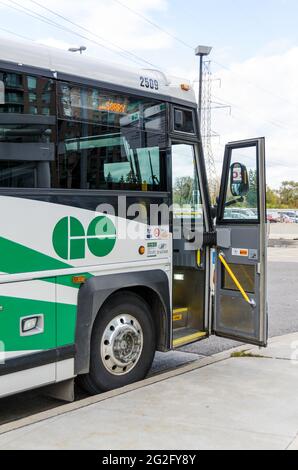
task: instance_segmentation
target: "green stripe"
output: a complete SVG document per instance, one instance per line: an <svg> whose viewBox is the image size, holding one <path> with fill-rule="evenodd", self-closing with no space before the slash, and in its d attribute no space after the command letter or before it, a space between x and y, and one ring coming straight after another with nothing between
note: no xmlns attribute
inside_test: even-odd
<svg viewBox="0 0 298 470"><path fill-rule="evenodd" d="M17 243L4 238L0 236L0 271L12 274L43 271L65 269L72 268L74 267L70 265L51 257Z"/></svg>
<svg viewBox="0 0 298 470"><path fill-rule="evenodd" d="M16 274L47 271L63 269L71 269L75 267L73 266L20 244L11 241L0 236L0 271L10 274ZM79 288L81 286L73 283L72 280L73 275L67 276L57 276L56 278L42 279L46 282L58 283L57 284L75 288ZM93 277L89 274L83 274L88 278Z"/></svg>
<svg viewBox="0 0 298 470"><path fill-rule="evenodd" d="M2 309L0 313L0 341L3 342L4 350L8 352L12 351L41 350L46 350L75 343L75 333L77 306L59 303L18 298L0 296L0 302ZM20 335L20 318L28 316L37 315L43 313L45 322L44 327L44 333L33 336L24 337Z"/></svg>

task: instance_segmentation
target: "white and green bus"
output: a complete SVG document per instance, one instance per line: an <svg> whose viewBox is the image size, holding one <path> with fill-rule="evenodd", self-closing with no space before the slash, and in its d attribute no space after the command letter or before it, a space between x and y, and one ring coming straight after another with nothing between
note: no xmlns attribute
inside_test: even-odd
<svg viewBox="0 0 298 470"><path fill-rule="evenodd" d="M75 378L89 393L94 394L124 386L144 378L150 369L156 351L165 352L215 335L262 346L267 344L265 153L263 138L231 143L226 147L220 195L216 209L210 206L195 94L190 84L172 78L157 70L133 70L42 46L1 40L0 52L0 360L0 397L35 388L62 384L71 391Z"/></svg>

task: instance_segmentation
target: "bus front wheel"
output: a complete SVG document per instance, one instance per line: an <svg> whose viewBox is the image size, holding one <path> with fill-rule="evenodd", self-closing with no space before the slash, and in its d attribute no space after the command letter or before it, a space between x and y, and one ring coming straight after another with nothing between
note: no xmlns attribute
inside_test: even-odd
<svg viewBox="0 0 298 470"><path fill-rule="evenodd" d="M119 388L138 381L144 379L150 370L155 354L156 344L154 323L147 303L140 297L132 293L118 293L109 300L100 311L93 328L91 343L90 360L90 373L80 377L79 380L82 387L90 394L96 394Z"/></svg>

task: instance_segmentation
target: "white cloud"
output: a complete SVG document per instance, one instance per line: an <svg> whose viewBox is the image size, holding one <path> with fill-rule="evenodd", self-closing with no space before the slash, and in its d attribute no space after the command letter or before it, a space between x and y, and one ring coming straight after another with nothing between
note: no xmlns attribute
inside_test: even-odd
<svg viewBox="0 0 298 470"><path fill-rule="evenodd" d="M83 2L79 1L63 0L63 2L56 0L44 1L46 0L39 0L39 3L53 10L96 34L98 38L91 36L90 37L101 43L106 44L110 47L112 43L124 48L135 52L168 48L172 45L172 41L169 36L158 30L153 28L132 12L123 7L113 0L86 0ZM150 13L158 11L162 14L167 10L168 0L123 0L123 4L150 18ZM53 20L62 24L66 27L88 36L88 32L83 31L57 17L26 0L23 4L29 7ZM98 52L98 48L85 40L90 50ZM74 36L74 42L84 42L84 40ZM99 39L104 37L106 41Z"/></svg>
<svg viewBox="0 0 298 470"><path fill-rule="evenodd" d="M292 48L280 54L265 56L259 56L241 63L232 65L229 70L220 70L217 75L222 79L222 89L216 89L215 83L213 88L214 100L233 104L231 117L226 110L214 111L213 116L213 128L221 134L221 145L214 141L214 152L218 162L222 161L223 149L223 144L229 141L238 140L253 137L265 136L267 141L267 162L268 184L274 187L278 187L281 181L289 179L298 179L298 155L297 143L298 115L297 111L298 103L298 89L297 85L298 63L298 48Z"/></svg>
<svg viewBox="0 0 298 470"><path fill-rule="evenodd" d="M258 56L240 63L235 63L230 66L230 70L219 70L217 74L222 80L222 88L218 89L215 81L213 88L214 100L232 103L232 116L227 110L213 111L213 129L221 134L221 144L215 139L213 140L214 152L219 168L223 158L223 144L228 141L265 135L267 142L267 157L268 181L271 186L277 187L282 180L293 178L298 180L298 162L296 145L298 124L297 111L298 89L297 85L298 67L298 48L290 47L287 40L280 40L260 49ZM153 63L163 65L165 69L178 76L193 79L198 76L198 62L190 50L188 51L165 34L151 26L113 0L37 0L42 4L92 31L101 37ZM129 62L125 58L90 43L84 39L59 30L14 12L16 32L37 37L39 42L64 49L74 46L84 45L88 46L87 54L108 60ZM152 14L158 13L157 24L167 24L167 12L171 5L170 0L119 0L124 4L150 18ZM28 0L23 0L22 5L30 8L70 29L78 31L83 35L89 35L79 29L41 9ZM222 63L226 63L226 57L231 64L232 49L223 44L222 48L214 51ZM100 43L104 43L116 51L110 44L98 38L93 38ZM6 13L11 15L12 10L7 9Z"/></svg>
<svg viewBox="0 0 298 470"><path fill-rule="evenodd" d="M46 37L48 38L43 38L36 41L37 42L40 44L46 45L47 46L56 48L64 50L64 51L69 49L69 48L74 46L74 43L67 42L52 38L53 37ZM79 44L76 45L79 47Z"/></svg>

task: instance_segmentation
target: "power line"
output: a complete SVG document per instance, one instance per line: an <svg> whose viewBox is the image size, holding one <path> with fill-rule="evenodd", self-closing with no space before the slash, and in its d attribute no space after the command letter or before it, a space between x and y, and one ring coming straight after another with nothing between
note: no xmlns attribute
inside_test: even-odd
<svg viewBox="0 0 298 470"><path fill-rule="evenodd" d="M54 10L44 6L37 1L33 0L28 0L32 3L67 22L80 29L90 34L99 39L107 42L114 47L117 48L126 54L134 58L135 59L153 67L157 68L156 65L155 65L148 61L129 51L112 42L107 40L103 37L93 32L87 28L77 23L65 16L55 11ZM13 2L14 4L13 0L8 0Z"/></svg>
<svg viewBox="0 0 298 470"><path fill-rule="evenodd" d="M132 8L126 5L120 0L112 0L116 3L120 5L145 21L152 26L163 32L173 39L189 49L195 50L195 47L194 47L182 39L175 35L170 32L158 24L154 22L147 17L143 14ZM251 86L255 87L263 92L289 104L294 107L293 103L286 98L279 95L266 89L259 85L248 80L244 80L247 83ZM221 67L234 74L240 76L242 81L243 78L229 67L218 62L212 59L212 62Z"/></svg>
<svg viewBox="0 0 298 470"><path fill-rule="evenodd" d="M128 58L125 54L125 56L119 52L86 36L81 34L58 23L36 12L31 9L27 8L12 0L7 0L20 8L11 5L3 4L17 11L39 20L62 31L79 37L90 42L115 54L120 55L123 57ZM139 58L137 63L134 59L134 62L140 65L140 61Z"/></svg>
<svg viewBox="0 0 298 470"><path fill-rule="evenodd" d="M28 0L32 3L75 26L104 41L109 43L114 47L119 49L123 54L109 47L68 28L36 12L21 5L13 0L7 0L20 8L13 7L12 5L8 5L0 1L0 3L19 12L26 14L45 23L55 27L70 34L75 35L92 43L102 48L104 48L127 59L132 60L139 65L141 62L145 63L151 67L159 69L159 67L131 52L126 50L115 44L96 34L66 17L42 5L35 0ZM136 10L124 4L119 0L113 0L113 1L142 19L152 26L158 29L188 48L194 50L194 47L184 41L177 36L171 33ZM264 93L268 94L282 101L294 106L289 100L270 91L248 80L244 80L248 84L260 90ZM215 60L211 60L217 65L235 75L237 75L243 79L240 74L237 73L227 66L220 63Z"/></svg>
<svg viewBox="0 0 298 470"><path fill-rule="evenodd" d="M0 5L1 4L14 10L31 17L56 28L64 32L77 36L94 44L100 47L110 51L114 54L120 55L125 58L132 60L140 66L140 61L145 62L145 59L138 58L138 62L135 60L127 56L130 52L126 51L124 56L121 52L115 50L88 37L80 33L66 27L36 12L31 9L24 7L18 3L12 0L7 0L16 5L20 8L18 8L15 6L6 4L6 3L0 1ZM150 63L147 64L156 68L156 66Z"/></svg>
<svg viewBox="0 0 298 470"><path fill-rule="evenodd" d="M18 5L22 8L18 8L14 6L8 4L1 1L0 0L0 4L4 6L12 9L23 14L27 14L27 15L44 22L45 23L49 24L49 25L53 26L53 22L49 21L51 20L45 20L47 19L42 20L39 18L38 18L37 14L31 14L23 10L26 9L20 5ZM57 27L58 27L58 25L54 25ZM61 27L60 29L62 30L63 28ZM9 1L11 0L7 0Z"/></svg>
<svg viewBox="0 0 298 470"><path fill-rule="evenodd" d="M8 33L19 38L23 39L27 41L33 41L33 39L19 34L5 28L0 27L0 30L4 32Z"/></svg>
<svg viewBox="0 0 298 470"><path fill-rule="evenodd" d="M194 50L196 49L177 36L161 27L161 26L154 22L144 15L131 7L128 6L124 4L119 0L113 0L113 1L142 19L143 20L152 26L166 34L170 37L183 45L188 48Z"/></svg>
<svg viewBox="0 0 298 470"><path fill-rule="evenodd" d="M293 103L286 98L279 95L270 91L263 87L251 81L247 80L248 79L243 80L243 77L238 73L234 71L230 68L229 67L218 62L214 60L213 59L213 63L235 75L238 75L241 80L244 81L251 86L255 87L264 93L279 99L280 100L286 102L292 106L294 106Z"/></svg>
<svg viewBox="0 0 298 470"><path fill-rule="evenodd" d="M215 100L221 100L223 103L233 107L241 111L245 112L246 115L252 115L253 114L254 117L254 120L256 120L256 116L255 113L253 113L252 112L234 103L224 100L213 95L213 98L215 98ZM283 124L285 123L275 122L270 120L260 119L259 123L260 122L262 122L278 128L281 129L288 130L290 129Z"/></svg>

